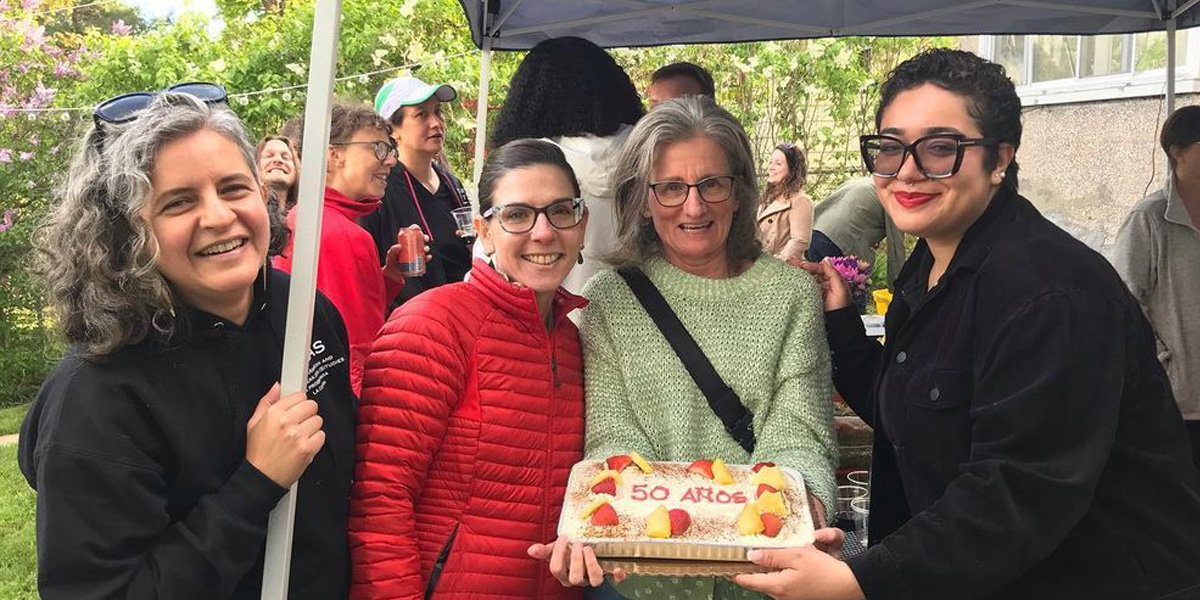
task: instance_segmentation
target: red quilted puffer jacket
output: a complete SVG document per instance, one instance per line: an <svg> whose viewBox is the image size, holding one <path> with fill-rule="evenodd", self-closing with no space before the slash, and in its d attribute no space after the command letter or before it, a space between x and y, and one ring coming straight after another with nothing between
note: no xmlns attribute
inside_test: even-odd
<svg viewBox="0 0 1200 600"><path fill-rule="evenodd" d="M584 422L582 354L577 329L566 315L587 301L560 288L554 302L555 326L547 334L531 290L514 286L484 262L476 260L468 281L432 289L403 304L383 327L367 360L357 434L357 463L349 523L352 570L351 598L456 599L580 599L579 588L563 588L549 573L547 565L526 555L529 544L554 540L569 469L582 457Z"/></svg>

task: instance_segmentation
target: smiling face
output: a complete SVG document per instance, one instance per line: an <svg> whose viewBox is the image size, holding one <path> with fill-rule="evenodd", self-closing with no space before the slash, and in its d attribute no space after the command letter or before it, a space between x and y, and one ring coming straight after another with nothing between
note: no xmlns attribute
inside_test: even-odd
<svg viewBox="0 0 1200 600"><path fill-rule="evenodd" d="M275 139L269 141L264 144L258 159L258 165L260 180L265 184L277 188L286 189L290 188L295 184L297 176L293 154L285 141Z"/></svg>
<svg viewBox="0 0 1200 600"><path fill-rule="evenodd" d="M399 108L404 113L400 124L393 127L393 138L406 155L416 154L433 156L442 150L445 136L445 123L440 102L435 95L420 104Z"/></svg>
<svg viewBox="0 0 1200 600"><path fill-rule="evenodd" d="M366 127L356 131L346 145L330 145L327 185L349 198L374 200L383 196L386 185L387 175L396 163L395 154L390 154L383 162L376 157L374 143L390 143L387 132L373 127Z"/></svg>
<svg viewBox="0 0 1200 600"><path fill-rule="evenodd" d="M955 248L965 232L985 211L996 189L1003 180L1002 174L1014 156L1012 146L1005 144L1000 146L999 162L990 169L985 168L987 149L979 146L965 148L960 169L954 176L942 179L928 179L919 172L912 157L907 157L896 178L874 177L880 202L897 227L906 233L926 238L932 246ZM970 138L983 137L979 126L968 113L966 100L961 96L929 83L897 94L882 114L879 133L894 136L908 144L920 137L936 133L958 133Z"/></svg>
<svg viewBox="0 0 1200 600"><path fill-rule="evenodd" d="M683 205L667 208L657 201L653 192L648 193L647 212L662 243L664 257L677 268L693 274L708 277L725 277L730 268L726 254L727 241L734 216L739 204L738 199L733 196L721 203L710 203L702 200L697 189L691 188ZM725 153L719 145L709 137L702 135L665 146L659 150L655 160L651 183L677 181L692 184L709 177L732 175Z"/></svg>
<svg viewBox="0 0 1200 600"><path fill-rule="evenodd" d="M778 184L785 180L789 173L786 157L781 150L777 149L771 153L767 168L767 182L770 184Z"/></svg>
<svg viewBox="0 0 1200 600"><path fill-rule="evenodd" d="M551 226L545 214L538 215L532 229L528 233L512 234L504 230L497 215L487 220L476 217L476 227L485 249L492 258L496 269L518 283L533 290L541 302L548 302L576 263L581 251L588 217L586 213L578 225L567 229L559 229ZM510 170L498 179L493 190L493 207L497 209L510 204L523 204L536 208L544 207L561 200L574 198L574 190L566 174L557 167L543 163Z"/></svg>
<svg viewBox="0 0 1200 600"><path fill-rule="evenodd" d="M269 238L267 208L252 171L234 142L213 130L203 130L165 144L156 158L149 200L142 213L157 242L157 268L184 301L192 307L238 322L245 318L252 295L252 286L265 261Z"/></svg>

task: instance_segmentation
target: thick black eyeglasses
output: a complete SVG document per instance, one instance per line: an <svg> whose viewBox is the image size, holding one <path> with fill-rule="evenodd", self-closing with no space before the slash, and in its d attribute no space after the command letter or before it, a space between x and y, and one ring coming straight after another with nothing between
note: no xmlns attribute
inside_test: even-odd
<svg viewBox="0 0 1200 600"><path fill-rule="evenodd" d="M935 134L919 138L910 144L906 144L898 138L887 135L865 135L860 137L861 154L868 172L878 177L893 178L897 176L908 156L912 156L918 170L925 178L938 179L953 177L960 169L966 148L974 146L994 146L998 141L991 138L968 138L960 134Z"/></svg>
<svg viewBox="0 0 1200 600"><path fill-rule="evenodd" d="M381 162L386 161L389 156L397 156L398 152L397 147L392 143L381 141L363 141L359 142L330 142L330 146L367 145L372 145L375 158Z"/></svg>
<svg viewBox="0 0 1200 600"><path fill-rule="evenodd" d="M715 176L705 178L693 184L677 181L653 182L649 186L658 202L665 207L676 207L684 204L692 188L696 188L702 200L711 204L724 202L731 197L735 176Z"/></svg>
<svg viewBox="0 0 1200 600"><path fill-rule="evenodd" d="M167 92L189 94L208 104L226 103L228 99L226 91L221 85L204 82L188 82L174 85L160 91L142 91L123 94L100 103L93 111L93 120L96 126L97 134L95 143L98 148L102 148L105 134L103 124L120 124L130 122L136 119L139 112L147 108L156 97Z"/></svg>
<svg viewBox="0 0 1200 600"><path fill-rule="evenodd" d="M540 208L536 208L527 204L515 203L492 207L482 213L484 219L498 218L502 229L511 234L523 234L532 230L536 223L538 215L544 214L552 227L562 230L573 228L581 222L584 212L584 202L582 198L568 198L559 200Z"/></svg>

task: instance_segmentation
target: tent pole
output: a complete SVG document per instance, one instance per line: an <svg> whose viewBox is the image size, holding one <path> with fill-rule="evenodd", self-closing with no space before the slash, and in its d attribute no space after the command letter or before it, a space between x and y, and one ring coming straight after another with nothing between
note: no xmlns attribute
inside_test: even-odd
<svg viewBox="0 0 1200 600"><path fill-rule="evenodd" d="M311 341L311 326L315 303L316 276L323 202L331 107L342 4L341 0L316 0L305 113L303 147L309 149L299 172L297 214L293 250L293 268L290 282L281 376L281 395L306 391ZM262 582L262 600L287 600L298 485L293 486L270 513Z"/></svg>
<svg viewBox="0 0 1200 600"><path fill-rule="evenodd" d="M1173 7L1169 12L1171 16L1167 23L1167 41L1166 90L1166 115L1172 114L1175 108L1176 76L1176 33L1177 21ZM1177 3L1173 0L1168 3L1172 5Z"/></svg>
<svg viewBox="0 0 1200 600"><path fill-rule="evenodd" d="M475 185L478 186L484 162L484 152L487 135L487 114L489 90L493 37L485 35L483 39L476 121L476 132L473 177ZM473 202L478 203L478 193L473 195Z"/></svg>

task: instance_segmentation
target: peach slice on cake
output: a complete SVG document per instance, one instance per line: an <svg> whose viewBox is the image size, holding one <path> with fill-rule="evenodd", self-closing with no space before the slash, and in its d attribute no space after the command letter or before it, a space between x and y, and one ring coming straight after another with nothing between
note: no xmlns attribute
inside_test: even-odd
<svg viewBox="0 0 1200 600"><path fill-rule="evenodd" d="M757 509L760 513L771 513L781 517L787 516L788 512L781 492L769 492L760 495L755 504Z"/></svg>
<svg viewBox="0 0 1200 600"><path fill-rule="evenodd" d="M619 472L611 470L603 470L593 476L589 483L589 486L594 486L606 480L610 479L614 481L616 485L620 485L622 482L622 478Z"/></svg>
<svg viewBox="0 0 1200 600"><path fill-rule="evenodd" d="M649 463L635 451L631 451L628 456L641 471L648 474L653 472L653 470Z"/></svg>
<svg viewBox="0 0 1200 600"><path fill-rule="evenodd" d="M664 506L660 506L648 516L646 523L646 536L654 538L669 538L672 533L671 521L669 512Z"/></svg>
<svg viewBox="0 0 1200 600"><path fill-rule="evenodd" d="M778 491L787 487L785 478L780 469L774 466L764 466L751 479L751 484L765 484L773 488Z"/></svg>
<svg viewBox="0 0 1200 600"><path fill-rule="evenodd" d="M717 483L723 485L728 485L734 483L734 479L724 461L720 459L713 460L712 466L713 480Z"/></svg>
<svg viewBox="0 0 1200 600"><path fill-rule="evenodd" d="M593 500L579 515L580 520L586 520L602 506L608 504L609 498L603 497L598 497Z"/></svg>
<svg viewBox="0 0 1200 600"><path fill-rule="evenodd" d="M744 508L738 519L738 527L740 535L756 535L764 531L764 523L759 512L756 508L753 503L747 503Z"/></svg>

